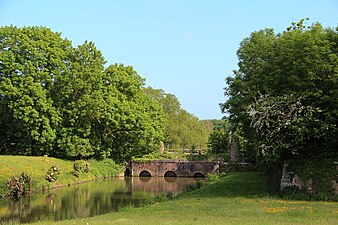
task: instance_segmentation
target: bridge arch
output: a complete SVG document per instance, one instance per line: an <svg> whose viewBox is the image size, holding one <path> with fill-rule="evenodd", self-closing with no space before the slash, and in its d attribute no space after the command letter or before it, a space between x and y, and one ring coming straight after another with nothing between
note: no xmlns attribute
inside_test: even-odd
<svg viewBox="0 0 338 225"><path fill-rule="evenodd" d="M167 160L155 160L147 162L141 162L131 161L126 168L130 168L130 175L138 177L166 177L168 178L175 177L174 172L176 175L176 177L196 177L205 178L208 174L213 173L219 171L219 162L199 161L189 161ZM126 175L129 173L126 171ZM171 171L170 173L167 171Z"/></svg>
<svg viewBox="0 0 338 225"><path fill-rule="evenodd" d="M177 177L177 175L174 171L168 170L170 171L166 171L164 175L164 177Z"/></svg>
<svg viewBox="0 0 338 225"><path fill-rule="evenodd" d="M151 173L149 171L145 170L144 170L140 172L139 177L151 177Z"/></svg>
<svg viewBox="0 0 338 225"><path fill-rule="evenodd" d="M205 178L205 175L200 172L195 172L193 176L195 178Z"/></svg>

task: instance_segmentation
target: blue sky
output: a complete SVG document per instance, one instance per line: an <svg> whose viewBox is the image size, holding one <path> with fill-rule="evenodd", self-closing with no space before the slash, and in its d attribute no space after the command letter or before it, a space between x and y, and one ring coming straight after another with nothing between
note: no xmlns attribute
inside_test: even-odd
<svg viewBox="0 0 338 225"><path fill-rule="evenodd" d="M175 94L180 101L183 108L201 119L220 119L222 115L218 104L225 101L224 92L225 78L232 75L232 71L237 69L237 60L236 51L244 38L249 36L251 32L266 28L274 28L276 32L281 32L293 22L307 17L311 18L310 23L321 22L324 27L338 27L338 0L285 0L281 1L273 0L269 1L265 0L151 0L97 0L93 1L81 0L0 0L0 26L13 25L21 27L36 25L50 27L53 31L61 32L62 36L72 41L74 46L81 44L86 40L93 41L104 56L107 61L107 66L114 63L121 63L132 66L146 81L147 86L163 89L165 92Z"/></svg>

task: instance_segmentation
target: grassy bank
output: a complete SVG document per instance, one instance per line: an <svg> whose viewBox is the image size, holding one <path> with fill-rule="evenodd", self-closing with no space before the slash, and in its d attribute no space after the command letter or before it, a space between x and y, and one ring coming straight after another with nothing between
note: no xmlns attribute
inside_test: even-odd
<svg viewBox="0 0 338 225"><path fill-rule="evenodd" d="M6 184L7 180L14 176L18 176L24 172L31 176L33 180L32 184L33 190L40 190L43 188L48 188L76 183L91 180L108 176L113 176L124 171L121 166L117 165L111 160L107 159L102 161L89 160L89 172L85 174L85 172L78 174L78 177L74 176L74 161L65 160L48 157L15 156L6 156L0 155L0 196L6 194L7 190ZM45 178L47 172L53 165L59 168L61 172L56 181L54 182L48 182Z"/></svg>
<svg viewBox="0 0 338 225"><path fill-rule="evenodd" d="M242 173L231 173L221 180L210 184L194 191L183 194L173 200L153 204L138 208L129 207L124 209L120 212L103 215L90 218L56 222L49 222L45 221L34 224L56 224L60 225L81 224L98 224L102 225L109 224L187 224L255 224L259 225L270 224L281 224L285 225L302 224L324 224L329 225L337 224L338 218L338 203L320 202L289 201L268 197L264 183L264 178L261 173L253 172L244 172Z"/></svg>

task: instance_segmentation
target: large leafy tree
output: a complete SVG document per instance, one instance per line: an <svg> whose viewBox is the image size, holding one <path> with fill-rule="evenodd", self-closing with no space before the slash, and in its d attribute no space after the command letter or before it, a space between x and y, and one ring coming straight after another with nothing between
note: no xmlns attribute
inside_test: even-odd
<svg viewBox="0 0 338 225"><path fill-rule="evenodd" d="M54 107L50 91L56 76L66 74L68 69L66 65L68 58L71 45L69 41L61 38L59 33L54 33L49 29L41 27L24 28L20 29L12 26L10 27L4 27L0 29L0 145L1 152L9 154L30 154L35 155L48 154L53 148L57 134L56 130L60 120L58 110Z"/></svg>
<svg viewBox="0 0 338 225"><path fill-rule="evenodd" d="M306 27L304 19L298 23L294 23L282 33L276 34L271 28L252 33L250 37L243 40L237 53L239 60L239 70L234 72L234 76L227 78L227 86L225 94L229 98L222 106L223 111L229 113L231 121L241 127L250 143L254 143L254 148L256 152L264 155L265 159L278 159L299 156L303 157L320 155L326 157L337 154L338 138L338 53L338 38L337 29L325 29L318 23Z"/></svg>
<svg viewBox="0 0 338 225"><path fill-rule="evenodd" d="M278 160L281 158L289 158L293 155L300 155L305 156L309 154L308 149L309 141L314 138L318 139L323 137L324 133L320 129L322 125L317 117L321 112L321 110L312 106L306 106L302 104L303 99L292 95L285 95L273 97L266 95L264 96L260 96L255 103L251 104L248 112L251 119L251 127L254 128L259 136L258 148L261 156L268 160ZM316 153L316 157L320 156Z"/></svg>
<svg viewBox="0 0 338 225"><path fill-rule="evenodd" d="M133 157L137 157L158 150L163 140L163 134L166 121L165 115L161 106L148 95L144 86L144 81L131 66L127 66L115 64L108 67L104 72L104 80L107 92L116 92L115 96L111 95L107 95L109 104L106 106L110 108L107 120L110 125L105 127L105 134L112 141L108 141L112 148L114 157L123 159Z"/></svg>
<svg viewBox="0 0 338 225"><path fill-rule="evenodd" d="M52 91L55 104L59 110L62 117L62 123L59 129L57 144L58 148L58 154L62 156L75 157L89 157L100 151L101 144L97 137L101 131L93 129L102 117L101 113L105 110L105 102L102 96L103 83L102 80L102 73L104 69L104 59L100 51L98 51L92 42L86 42L83 44L73 49L70 57L68 66L70 72L66 75L56 76Z"/></svg>

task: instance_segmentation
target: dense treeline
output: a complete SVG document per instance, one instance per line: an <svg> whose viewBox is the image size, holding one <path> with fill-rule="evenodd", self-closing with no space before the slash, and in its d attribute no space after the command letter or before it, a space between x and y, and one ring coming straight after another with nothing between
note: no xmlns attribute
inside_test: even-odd
<svg viewBox="0 0 338 225"><path fill-rule="evenodd" d="M163 142L167 150L190 149L206 149L208 134L206 127L195 117L182 108L176 96L163 91L145 87L145 82L132 67L119 64L110 65L106 67L104 57L91 41L73 48L71 41L61 38L61 33L55 33L44 27L0 27L0 154L27 155L47 155L70 159L87 158L95 158L99 159L110 157L117 161L124 161L134 157L138 157L158 150Z"/></svg>
<svg viewBox="0 0 338 225"><path fill-rule="evenodd" d="M113 64L105 68L105 60L101 53L92 42L87 42L77 47L73 47L70 41L62 38L60 33L55 33L45 27L29 27L19 28L12 26L0 28L0 154L31 155L48 155L66 158L86 158L93 157L98 158L111 157L119 161L125 160L133 156L139 156L158 149L164 136L165 114L161 106L146 93L144 86L144 80L129 66Z"/></svg>
<svg viewBox="0 0 338 225"><path fill-rule="evenodd" d="M224 90L228 100L221 105L223 111L227 113L231 125L230 134L237 138L238 149L246 152L252 161L266 161L275 162L281 160L293 158L338 158L338 28L323 28L318 22L310 26L305 26L305 19L298 23L294 23L282 33L275 34L273 29L266 29L251 33L250 37L243 39L237 52L239 60L239 69L234 72L234 76L227 78L227 86ZM224 131L229 129L225 126Z"/></svg>

